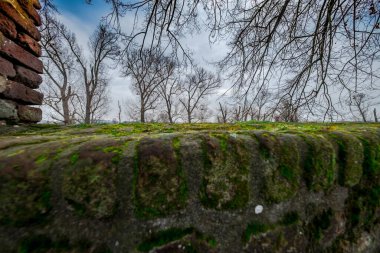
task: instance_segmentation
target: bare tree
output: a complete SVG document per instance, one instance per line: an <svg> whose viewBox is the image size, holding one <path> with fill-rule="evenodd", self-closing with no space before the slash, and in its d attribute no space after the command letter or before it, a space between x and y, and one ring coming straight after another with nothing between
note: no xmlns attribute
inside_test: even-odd
<svg viewBox="0 0 380 253"><path fill-rule="evenodd" d="M77 92L78 88L75 84L76 73L75 72L76 62L68 44L63 38L69 33L68 29L48 12L43 12L43 25L41 28L41 44L43 51L43 55L45 79L44 85L42 87L45 95L44 98L44 103L52 109L54 113L50 116L55 120L59 121L65 124L65 125L74 123L77 112L76 110L77 102Z"/></svg>
<svg viewBox="0 0 380 253"><path fill-rule="evenodd" d="M92 123L98 117L103 114L108 102L107 92L108 78L106 73L109 68L107 64L107 60L116 60L117 56L119 55L118 36L107 28L104 24L100 24L91 37L89 43L90 53L91 55L88 61L85 56L84 56L79 46L75 43L70 43L72 51L79 66L82 78L82 81L84 89L84 94L82 100L82 117L85 123ZM75 36L67 36L66 41L75 41Z"/></svg>
<svg viewBox="0 0 380 253"><path fill-rule="evenodd" d="M367 122L368 113L369 109L369 105L366 100L366 95L363 93L354 93L350 98L348 101L348 103L350 110L354 117L356 117L356 113L358 113L360 116L363 122Z"/></svg>
<svg viewBox="0 0 380 253"><path fill-rule="evenodd" d="M374 119L376 123L378 123L378 119L376 111L376 109L375 107L373 111L374 117Z"/></svg>
<svg viewBox="0 0 380 253"><path fill-rule="evenodd" d="M378 1L291 0L277 1L270 0L256 1L247 0L237 1L226 0L222 1L160 0L154 1L106 0L114 7L110 19L119 25L119 17L134 11L136 19L132 33L126 37L130 45L151 46L164 43L172 44L174 49L179 49L185 53L184 46L179 42L186 29L198 29L201 22L196 22L205 15L197 15L200 8L206 13L207 19L205 23L210 30L210 40L229 39L228 43L230 50L219 66L233 80L236 91L248 96L253 88L275 83L280 86L275 97L278 105L290 96L294 106L300 107L312 104L318 99L318 104L323 104L324 111L334 110L333 94L344 90L351 92L366 82L374 83L380 79L378 62L380 51L380 6ZM136 22L144 14L143 22Z"/></svg>
<svg viewBox="0 0 380 253"><path fill-rule="evenodd" d="M212 94L221 86L221 80L212 73L207 71L203 68L198 67L194 69L194 73L187 76L183 86L183 94L180 101L184 108L186 113L188 123L191 123L194 117L194 113L197 109L201 109L201 103L203 99Z"/></svg>
<svg viewBox="0 0 380 253"><path fill-rule="evenodd" d="M228 122L229 108L228 109L227 105L222 106L222 105L219 101L219 113L217 117L218 123L226 123Z"/></svg>
<svg viewBox="0 0 380 253"><path fill-rule="evenodd" d="M275 115L274 117L275 121L293 122L297 122L300 121L300 112L299 107L295 106L292 102L290 98L286 99L280 101L282 102L273 109L275 111Z"/></svg>
<svg viewBox="0 0 380 253"><path fill-rule="evenodd" d="M153 50L145 49L146 50L128 52L125 59L123 59L123 74L126 76L131 76L132 80L132 87L139 99L140 122L145 122L146 120L145 116L147 112L155 109L157 105L160 96L159 87L165 83L173 73L174 67L174 63L169 58L165 57L157 50Z"/></svg>
<svg viewBox="0 0 380 253"><path fill-rule="evenodd" d="M122 109L119 99L118 101L118 123L121 123L121 119Z"/></svg>
<svg viewBox="0 0 380 253"><path fill-rule="evenodd" d="M167 78L158 86L158 93L159 93L165 108L164 112L167 116L167 121L170 123L174 123L176 119L180 114L179 109L179 102L178 97L181 92L181 88L179 74L175 72L175 64L165 64L164 66L166 73Z"/></svg>

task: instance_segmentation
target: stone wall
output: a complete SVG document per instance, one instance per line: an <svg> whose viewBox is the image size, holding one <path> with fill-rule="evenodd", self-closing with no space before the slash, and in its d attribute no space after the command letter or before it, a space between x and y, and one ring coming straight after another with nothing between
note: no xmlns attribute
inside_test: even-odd
<svg viewBox="0 0 380 253"><path fill-rule="evenodd" d="M127 125L60 127L56 126L20 129L9 128L0 139L0 245L5 252L197 252L201 253L214 252L231 253L254 252L380 252L380 124L348 128L330 126L319 128L307 127L308 131L299 131L299 124L288 130L281 125L277 130L206 130L200 125L189 131L177 132L174 125ZM234 125L217 126L213 129L233 129Z"/></svg>
<svg viewBox="0 0 380 253"><path fill-rule="evenodd" d="M37 10L41 8L38 0L0 0L0 121L11 123L32 123L40 121L42 117L41 109L28 105L42 105L43 95L36 90L42 81L43 64L39 58L41 55L41 48L38 42L41 35L36 26L41 26L41 20Z"/></svg>

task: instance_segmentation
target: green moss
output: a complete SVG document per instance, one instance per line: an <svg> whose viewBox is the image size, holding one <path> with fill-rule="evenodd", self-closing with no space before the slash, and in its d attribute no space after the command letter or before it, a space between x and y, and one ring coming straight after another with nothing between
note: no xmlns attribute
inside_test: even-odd
<svg viewBox="0 0 380 253"><path fill-rule="evenodd" d="M175 152L178 164L177 171L178 174L181 179L185 179L186 177L185 172L182 165L182 159L181 150L180 152L181 145L180 138L178 137L174 137L172 141L173 148ZM188 187L185 180L184 180L180 183L179 190L179 198L181 203L185 203L188 197Z"/></svg>
<svg viewBox="0 0 380 253"><path fill-rule="evenodd" d="M297 145L296 138L289 136L282 135L265 132L262 132L255 135L259 143L259 150L262 157L266 162L266 168L265 168L263 181L264 185L262 192L268 202L273 202L277 203L290 198L295 195L300 185L301 169L299 163L299 155Z"/></svg>
<svg viewBox="0 0 380 253"><path fill-rule="evenodd" d="M292 225L298 222L299 220L299 214L295 211L290 212L286 213L280 221L279 223L282 225L287 226Z"/></svg>
<svg viewBox="0 0 380 253"><path fill-rule="evenodd" d="M74 154L70 157L71 164L74 165L75 165L79 158L79 154L76 153Z"/></svg>
<svg viewBox="0 0 380 253"><path fill-rule="evenodd" d="M217 135L217 138L208 136L204 137L202 146L203 150L204 170L202 180L202 187L200 193L201 202L206 207L218 209L234 209L243 208L249 200L249 191L248 187L249 177L249 154L245 148L243 139L237 138L223 134L221 135Z"/></svg>
<svg viewBox="0 0 380 253"><path fill-rule="evenodd" d="M165 216L182 208L186 205L188 194L185 174L182 168L179 148L180 146L179 140L174 137L174 140L152 139L145 139L141 140L137 148L135 163L134 200L136 207L136 215L141 218L149 218Z"/></svg>
<svg viewBox="0 0 380 253"><path fill-rule="evenodd" d="M122 159L123 153L123 149L121 147L117 146L116 147L112 146L111 147L107 147L103 149L103 152L108 153L112 153L114 154L111 160L113 164L118 165L121 159Z"/></svg>
<svg viewBox="0 0 380 253"><path fill-rule="evenodd" d="M51 194L49 177L46 168L33 168L23 167L14 167L11 173L2 174L0 170L0 224L20 226L43 222L51 208L51 204L50 200Z"/></svg>
<svg viewBox="0 0 380 253"><path fill-rule="evenodd" d="M372 176L376 176L380 175L380 137L375 133L377 132L367 131L361 131L363 132L356 133L356 134L362 143L363 145L364 150L363 173L368 176L370 177Z"/></svg>
<svg viewBox="0 0 380 253"><path fill-rule="evenodd" d="M338 177L339 184L343 186L349 186L351 187L359 183L363 172L363 161L364 159L363 146L361 142L351 134L340 132L329 133L329 135L332 139L338 146L338 160L337 162L339 166Z"/></svg>
<svg viewBox="0 0 380 253"><path fill-rule="evenodd" d="M140 244L139 245L137 249L143 252L147 252L156 247L164 245L168 243L182 238L185 236L194 232L194 228L188 228L184 229L180 228L169 228L171 229L164 230L152 235L151 237Z"/></svg>
<svg viewBox="0 0 380 253"><path fill-rule="evenodd" d="M301 135L303 139L307 144L308 147L306 159L304 164L304 168L303 175L305 181L308 189L315 191L325 190L329 190L334 183L336 176L335 161L336 157L334 148L329 141L322 136L316 135L306 135Z"/></svg>
<svg viewBox="0 0 380 253"><path fill-rule="evenodd" d="M318 241L323 238L323 232L331 226L332 219L333 215L333 211L330 207L329 209L323 211L318 215L315 216L309 225L309 229L311 236L312 239Z"/></svg>
<svg viewBox="0 0 380 253"><path fill-rule="evenodd" d="M255 221L257 222L252 222L248 224L245 231L243 236L243 240L245 243L249 241L252 235L253 236L258 235L266 232L272 229L273 229L274 226L270 224L267 224L259 222Z"/></svg>
<svg viewBox="0 0 380 253"><path fill-rule="evenodd" d="M35 162L37 165L40 165L45 162L48 158L48 156L44 154L39 155L36 159Z"/></svg>
<svg viewBox="0 0 380 253"><path fill-rule="evenodd" d="M81 158L76 162L66 166L63 172L62 191L63 197L67 200L69 205L80 215L84 215L96 218L106 218L111 216L114 214L116 207L116 185L117 167L112 160L114 155L113 153L108 154L101 151L87 149L83 155L79 154L75 154L75 157Z"/></svg>

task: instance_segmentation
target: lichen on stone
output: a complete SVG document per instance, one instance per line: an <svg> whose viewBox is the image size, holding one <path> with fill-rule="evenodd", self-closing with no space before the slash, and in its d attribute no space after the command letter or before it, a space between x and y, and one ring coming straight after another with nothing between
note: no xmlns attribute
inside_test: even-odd
<svg viewBox="0 0 380 253"><path fill-rule="evenodd" d="M207 207L218 209L235 209L244 207L247 203L249 199L249 191L248 187L249 177L249 155L244 144L244 137L236 138L227 135L219 134L221 135L209 136L204 136L203 144L204 160L204 168L202 189L200 194L202 204Z"/></svg>
<svg viewBox="0 0 380 253"><path fill-rule="evenodd" d="M68 204L77 214L84 215L96 218L107 218L114 214L116 207L116 182L118 165L115 161L115 157L119 157L118 153L104 151L96 147L96 143L91 146L82 146L79 150L75 150L73 154L69 154L69 162L65 167L63 171L62 186L62 193L64 198ZM104 143L104 149L111 147L113 148L114 143Z"/></svg>
<svg viewBox="0 0 380 253"><path fill-rule="evenodd" d="M336 156L335 151L332 145L329 140L325 138L321 135L307 135L305 134L301 136L306 143L308 148L306 153L306 157L303 168L304 168L303 173L306 184L309 189L314 191L327 190L332 187L337 176L337 172L335 168L335 164Z"/></svg>
<svg viewBox="0 0 380 253"><path fill-rule="evenodd" d="M265 165L263 182L264 186L262 192L267 201L276 203L290 198L296 194L300 185L301 173L299 158L299 153L297 145L298 138L294 135L282 134L276 134L268 132L257 132L255 135L259 143L259 150L264 161Z"/></svg>
<svg viewBox="0 0 380 253"><path fill-rule="evenodd" d="M364 152L362 142L351 133L339 132L333 132L328 134L333 143L337 146L337 154L338 175L338 180L339 184L343 186L347 186L351 187L359 183L362 176L363 170L363 166Z"/></svg>
<svg viewBox="0 0 380 253"><path fill-rule="evenodd" d="M180 144L178 138L170 139L157 139L145 138L140 141L136 151L135 177L134 196L137 216L141 218L148 218L157 217L169 214L185 207L187 199L187 191L186 178L182 169L178 149Z"/></svg>
<svg viewBox="0 0 380 253"><path fill-rule="evenodd" d="M30 150L23 152L12 151L18 154L11 156L6 155L0 156L0 224L21 225L38 222L48 213L51 208L50 196L51 198L50 177L49 164L43 164L37 150Z"/></svg>

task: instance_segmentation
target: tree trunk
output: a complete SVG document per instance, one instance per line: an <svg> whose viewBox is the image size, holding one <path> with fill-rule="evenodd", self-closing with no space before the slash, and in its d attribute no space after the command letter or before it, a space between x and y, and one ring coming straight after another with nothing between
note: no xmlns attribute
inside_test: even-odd
<svg viewBox="0 0 380 253"><path fill-rule="evenodd" d="M69 110L69 102L67 97L64 97L64 99L62 101L63 116L64 120L64 124L67 125L71 124L71 122Z"/></svg>
<svg viewBox="0 0 380 253"><path fill-rule="evenodd" d="M168 112L169 123L172 124L173 122L172 116L170 112Z"/></svg>
<svg viewBox="0 0 380 253"><path fill-rule="evenodd" d="M376 108L373 109L375 110L373 110L375 122L378 123L377 112L376 113Z"/></svg>
<svg viewBox="0 0 380 253"><path fill-rule="evenodd" d="M188 123L191 123L191 114L192 113L188 112Z"/></svg>

